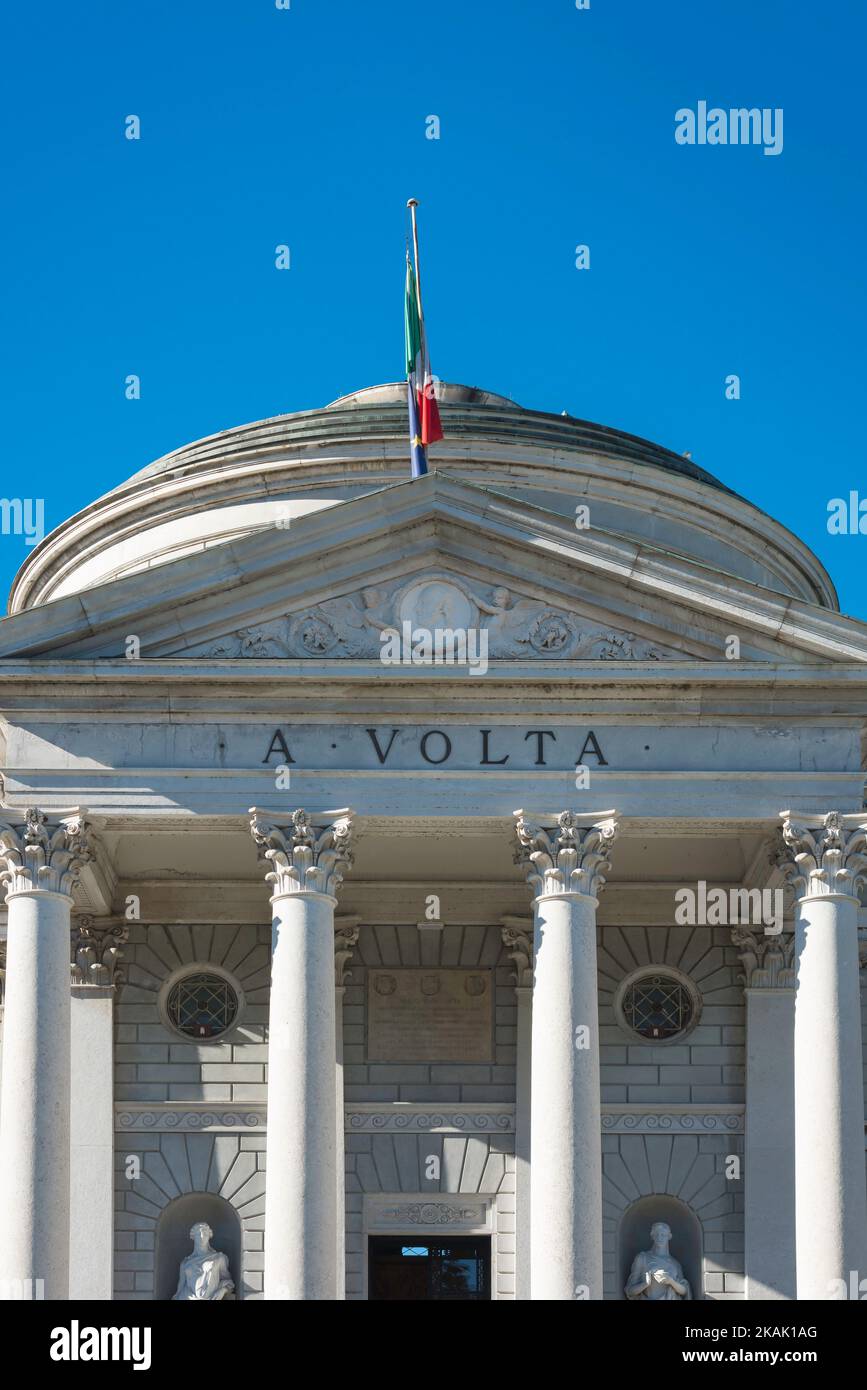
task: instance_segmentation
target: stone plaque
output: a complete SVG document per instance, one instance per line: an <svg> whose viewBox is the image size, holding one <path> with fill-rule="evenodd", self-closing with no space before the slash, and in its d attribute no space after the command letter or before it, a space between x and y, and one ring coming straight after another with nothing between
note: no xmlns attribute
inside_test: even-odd
<svg viewBox="0 0 867 1390"><path fill-rule="evenodd" d="M493 971L484 969L396 969L370 969L368 977L368 1060L372 1062L489 1062L493 1060L492 1037L493 1015Z"/></svg>

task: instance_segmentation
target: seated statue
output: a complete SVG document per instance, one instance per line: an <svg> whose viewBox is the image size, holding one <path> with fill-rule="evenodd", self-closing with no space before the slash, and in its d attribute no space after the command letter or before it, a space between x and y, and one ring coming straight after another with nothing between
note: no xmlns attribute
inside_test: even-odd
<svg viewBox="0 0 867 1390"><path fill-rule="evenodd" d="M672 1235L670 1227L665 1222L655 1222L651 1229L651 1248L638 1254L634 1259L625 1291L626 1297L633 1300L641 1298L651 1301L691 1300L691 1291L680 1264L668 1251Z"/></svg>
<svg viewBox="0 0 867 1390"><path fill-rule="evenodd" d="M234 1291L234 1284L229 1275L228 1257L223 1253L215 1251L210 1244L213 1232L208 1223L200 1222L193 1225L189 1233L193 1243L193 1252L181 1262L178 1287L172 1301L215 1301L224 1299Z"/></svg>

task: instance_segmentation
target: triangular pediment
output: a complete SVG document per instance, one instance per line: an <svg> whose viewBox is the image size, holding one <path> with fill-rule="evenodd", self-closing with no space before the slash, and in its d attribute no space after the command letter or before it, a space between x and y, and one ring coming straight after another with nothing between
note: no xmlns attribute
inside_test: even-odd
<svg viewBox="0 0 867 1390"><path fill-rule="evenodd" d="M564 517L443 474L434 474L301 516L288 529L268 528L0 621L0 659L50 655L76 659L124 657L133 635L141 657L208 660L283 659L336 662L380 657L384 631L426 628L485 632L489 660L538 662L622 660L644 662L721 661L729 657L736 636L741 660L801 662L867 660L867 626L814 605L752 585L681 556L599 530L577 531Z"/></svg>

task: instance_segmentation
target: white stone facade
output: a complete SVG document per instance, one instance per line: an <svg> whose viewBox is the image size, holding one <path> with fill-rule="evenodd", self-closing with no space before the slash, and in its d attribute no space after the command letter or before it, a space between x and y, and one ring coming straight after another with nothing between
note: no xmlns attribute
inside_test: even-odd
<svg viewBox="0 0 867 1390"><path fill-rule="evenodd" d="M686 460L614 430L525 411L492 394L447 385L434 472L408 482L401 392L378 387L325 408L233 430L167 456L45 538L18 575L0 637L3 774L0 859L7 897L0 938L4 1002L0 1126L2 1296L112 1299L171 1300L193 1224L205 1223L228 1266L233 1299L393 1299L408 1259L416 1297L621 1300L635 1258L661 1222L694 1299L833 1298L867 1274L863 1061L867 1024L858 949L867 828L863 759L867 625L840 616L830 577L798 540ZM378 659L384 630L440 624L484 636L488 665ZM218 1037L182 1031L177 992L201 977L231 1011ZM634 1000L650 998L684 1025L639 1023ZM475 1292L453 1293L449 1260L474 1266ZM694 891L699 916L678 918L682 890ZM755 919L757 904L774 901L777 921Z"/></svg>

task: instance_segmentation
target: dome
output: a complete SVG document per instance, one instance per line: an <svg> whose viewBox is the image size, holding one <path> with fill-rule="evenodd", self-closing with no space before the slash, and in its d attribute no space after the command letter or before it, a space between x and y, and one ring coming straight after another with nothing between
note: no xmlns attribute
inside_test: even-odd
<svg viewBox="0 0 867 1390"><path fill-rule="evenodd" d="M58 527L28 557L13 583L8 612L15 613L279 524L287 528L308 513L409 480L405 381L364 388L318 409L282 415L225 430L175 450L152 463ZM499 394L455 383L437 384L445 438L430 449L430 467L557 514L575 516L578 505L590 508L590 525L665 552L722 565L731 574L785 594L837 609L834 587L816 557L789 532L686 457L628 433L561 414L529 410Z"/></svg>

